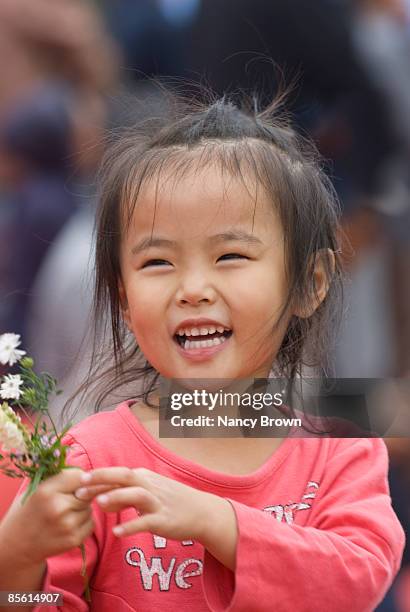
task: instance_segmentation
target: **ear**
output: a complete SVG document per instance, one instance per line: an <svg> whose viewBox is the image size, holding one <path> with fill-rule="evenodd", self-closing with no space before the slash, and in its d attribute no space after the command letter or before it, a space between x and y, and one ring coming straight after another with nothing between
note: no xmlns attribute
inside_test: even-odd
<svg viewBox="0 0 410 612"><path fill-rule="evenodd" d="M323 301L327 294L335 268L335 257L334 252L330 249L322 249L316 252L308 267L308 274L313 273L313 278L314 290L308 278L308 286L310 287L311 293L305 303L299 308L295 309L294 314L301 318L310 318Z"/></svg>
<svg viewBox="0 0 410 612"><path fill-rule="evenodd" d="M120 305L123 319L129 329L131 325L131 320L130 318L128 302L125 287L121 278L118 283L118 286Z"/></svg>

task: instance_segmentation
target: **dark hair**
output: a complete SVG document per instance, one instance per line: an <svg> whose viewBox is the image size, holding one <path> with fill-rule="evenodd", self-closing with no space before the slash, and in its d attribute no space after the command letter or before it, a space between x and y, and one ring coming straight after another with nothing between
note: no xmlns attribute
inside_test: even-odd
<svg viewBox="0 0 410 612"><path fill-rule="evenodd" d="M85 385L93 383L98 387L98 395L95 399L95 411L99 410L100 404L123 383L129 384L143 376L144 386L139 395L133 392L133 397L142 397L146 403L157 381L158 375L144 357L122 320L118 284L121 274L119 256L121 234L129 223L142 186L150 180L159 181L162 170L171 171L176 181L192 164L192 154L201 150L200 166L218 163L223 171L242 180L254 178L255 184L262 186L278 212L284 231L289 291L281 319L292 302L304 306L316 291L313 276L314 265L320 251L325 263L329 289L325 298L310 318L292 317L277 356L275 367L278 374L292 382L305 365L327 367L327 356L341 314L342 282L342 265L338 238L339 204L330 180L321 166L315 147L293 130L287 117L280 111L282 100L277 100L260 113L254 99L235 104L226 96L206 104L173 98L168 113L116 134L104 158L100 174L100 203L96 221L96 269L94 301L95 325L94 364ZM334 253L334 266L330 255L328 249Z"/></svg>

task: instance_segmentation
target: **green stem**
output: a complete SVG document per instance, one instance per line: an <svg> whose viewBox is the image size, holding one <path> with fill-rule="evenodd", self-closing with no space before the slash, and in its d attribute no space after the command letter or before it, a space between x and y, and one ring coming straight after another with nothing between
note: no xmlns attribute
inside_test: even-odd
<svg viewBox="0 0 410 612"><path fill-rule="evenodd" d="M47 409L46 413L51 423L54 430L54 435L55 433L56 438L59 438L58 432L53 420L48 410Z"/></svg>
<svg viewBox="0 0 410 612"><path fill-rule="evenodd" d="M29 421L33 427L34 429L35 425L32 419L31 420L31 416L29 413L24 407L24 406L19 403L17 403L17 407L21 410Z"/></svg>
<svg viewBox="0 0 410 612"><path fill-rule="evenodd" d="M89 578L87 573L86 562L86 552L84 543L83 542L80 546L81 553L82 557L82 562L81 575L83 576L84 584L84 588L85 598L87 602L91 602L91 596L89 584Z"/></svg>

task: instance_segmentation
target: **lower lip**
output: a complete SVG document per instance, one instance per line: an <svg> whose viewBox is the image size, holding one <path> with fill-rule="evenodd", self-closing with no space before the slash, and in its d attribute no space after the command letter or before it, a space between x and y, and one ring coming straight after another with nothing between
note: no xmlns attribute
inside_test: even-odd
<svg viewBox="0 0 410 612"><path fill-rule="evenodd" d="M217 353L223 350L230 341L232 335L223 342L223 343L209 347L204 347L193 349L186 349L180 346L176 340L175 342L178 350L183 357L192 361L196 362L205 361L210 358Z"/></svg>

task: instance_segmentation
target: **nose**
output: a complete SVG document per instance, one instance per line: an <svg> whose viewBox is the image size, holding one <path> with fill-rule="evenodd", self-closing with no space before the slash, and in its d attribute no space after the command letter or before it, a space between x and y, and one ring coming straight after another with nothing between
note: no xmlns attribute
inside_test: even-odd
<svg viewBox="0 0 410 612"><path fill-rule="evenodd" d="M175 298L178 305L183 306L188 304L193 305L198 305L202 303L214 303L217 297L217 292L210 280L209 277L195 270L192 274L186 275L182 278L179 286L176 292Z"/></svg>

